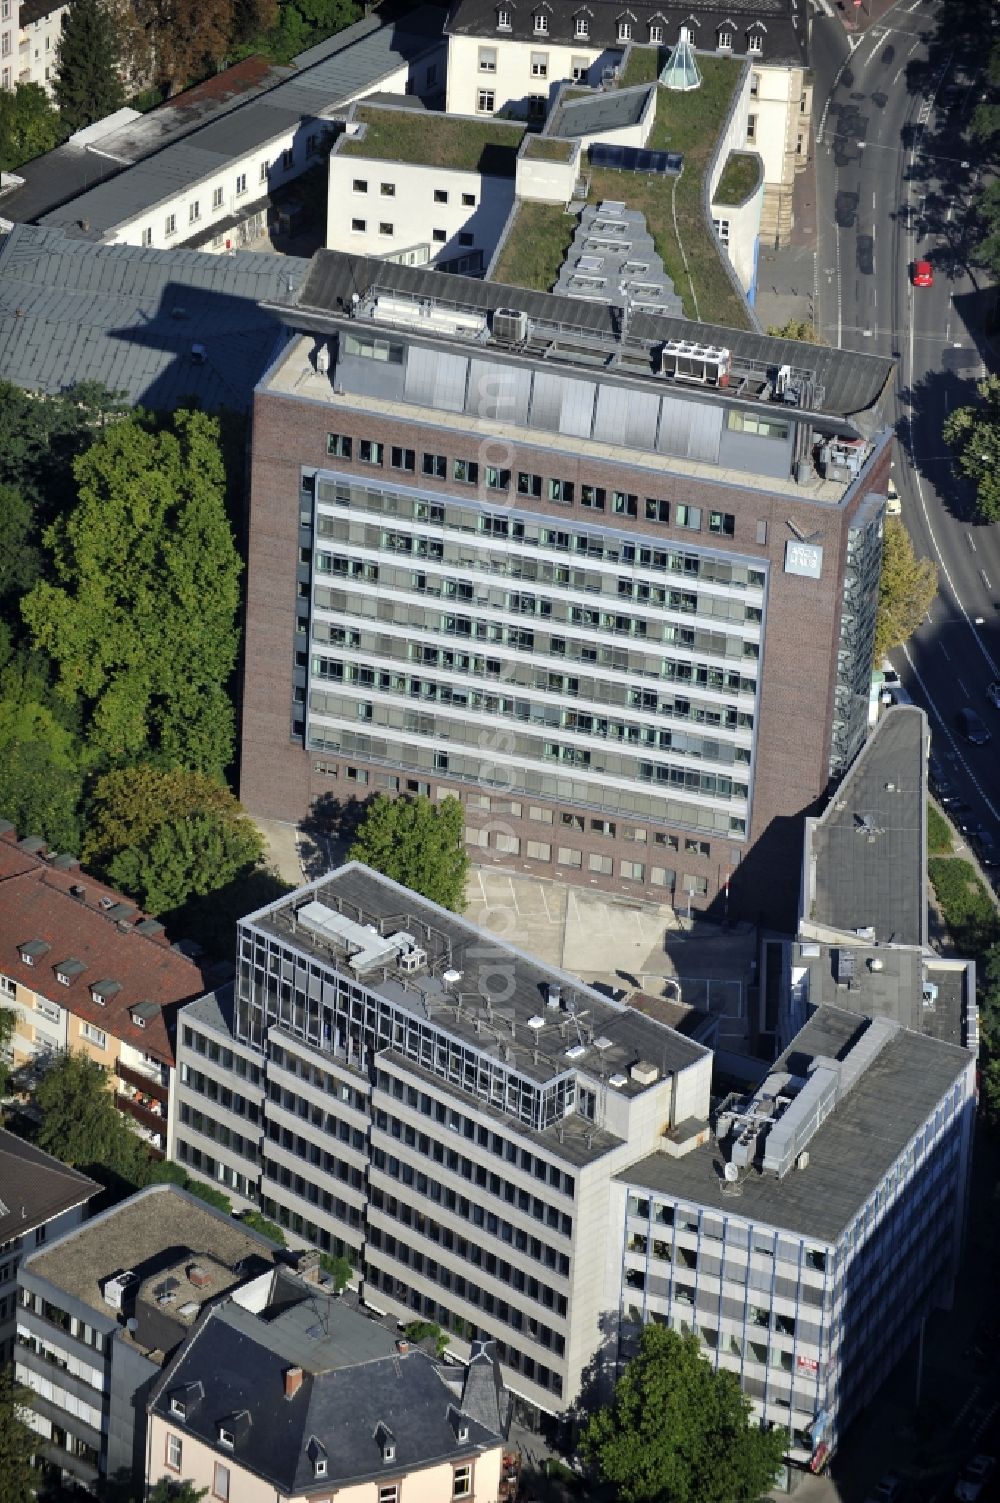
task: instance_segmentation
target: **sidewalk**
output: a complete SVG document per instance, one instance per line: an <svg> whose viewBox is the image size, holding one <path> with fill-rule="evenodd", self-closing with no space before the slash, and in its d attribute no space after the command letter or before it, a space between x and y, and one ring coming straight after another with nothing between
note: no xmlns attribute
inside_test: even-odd
<svg viewBox="0 0 1000 1503"><path fill-rule="evenodd" d="M817 201L815 155L815 140L810 132L808 167L796 176L793 193L792 230L789 244L779 249L762 247L758 264L755 310L763 327L782 326L792 319L805 321L815 325L816 313L815 304L817 225Z"/></svg>

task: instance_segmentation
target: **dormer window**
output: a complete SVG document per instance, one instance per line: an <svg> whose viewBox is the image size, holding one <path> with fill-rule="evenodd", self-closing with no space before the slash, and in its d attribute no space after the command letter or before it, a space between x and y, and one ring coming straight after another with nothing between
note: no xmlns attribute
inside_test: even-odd
<svg viewBox="0 0 1000 1503"><path fill-rule="evenodd" d="M84 963L74 958L69 958L55 965L55 973L58 983L68 988L72 983L86 968Z"/></svg>
<svg viewBox="0 0 1000 1503"><path fill-rule="evenodd" d="M314 1476L317 1478L322 1478L326 1476L328 1471L328 1461L326 1457L317 1457L314 1464Z"/></svg>
<svg viewBox="0 0 1000 1503"><path fill-rule="evenodd" d="M754 27L747 33L747 52L753 54L760 54L763 50L763 40L764 28L762 23L756 23Z"/></svg>
<svg viewBox="0 0 1000 1503"><path fill-rule="evenodd" d="M574 19L574 34L577 39L585 39L589 37L590 31L590 25L588 17L584 15L577 15Z"/></svg>
<svg viewBox="0 0 1000 1503"><path fill-rule="evenodd" d="M497 15L497 23L498 29L508 31L512 29L512 14L510 9L502 5L498 10Z"/></svg>
<svg viewBox="0 0 1000 1503"><path fill-rule="evenodd" d="M549 21L547 13L543 11L539 11L534 14L534 31L536 35L544 35L548 33L549 29Z"/></svg>
<svg viewBox="0 0 1000 1503"><path fill-rule="evenodd" d="M731 51L733 46L734 34L730 29L720 29L718 33L717 42L718 50Z"/></svg>
<svg viewBox="0 0 1000 1503"><path fill-rule="evenodd" d="M31 940L18 947L19 956L23 964L29 967L33 967L48 953L50 946L42 940Z"/></svg>
<svg viewBox="0 0 1000 1503"><path fill-rule="evenodd" d="M387 1464L395 1460L396 1452L395 1438L393 1434L385 1424L381 1422L376 1426L375 1437L379 1446L382 1462Z"/></svg>
<svg viewBox="0 0 1000 1503"><path fill-rule="evenodd" d="M170 1397L170 1412L172 1416L181 1419L186 1419L187 1411L187 1404L185 1399L176 1395Z"/></svg>
<svg viewBox="0 0 1000 1503"><path fill-rule="evenodd" d="M218 1427L217 1437L219 1445L231 1450L235 1448L235 1433L225 1425L220 1423Z"/></svg>
<svg viewBox="0 0 1000 1503"><path fill-rule="evenodd" d="M662 44L664 37L664 26L660 23L650 23L649 28L649 42L652 44Z"/></svg>
<svg viewBox="0 0 1000 1503"><path fill-rule="evenodd" d="M632 24L630 20L623 18L618 20L617 25L617 41L623 41L631 40L632 35Z"/></svg>
<svg viewBox="0 0 1000 1503"><path fill-rule="evenodd" d="M121 983L107 978L94 982L91 988L91 999L97 1006L105 1006L111 998L115 996L121 989Z"/></svg>

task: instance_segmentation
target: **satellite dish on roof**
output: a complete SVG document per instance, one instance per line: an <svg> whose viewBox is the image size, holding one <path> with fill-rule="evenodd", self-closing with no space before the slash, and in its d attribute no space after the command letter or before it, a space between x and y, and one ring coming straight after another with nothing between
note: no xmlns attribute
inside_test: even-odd
<svg viewBox="0 0 1000 1503"><path fill-rule="evenodd" d="M724 1166L724 1178L729 1183L736 1183L739 1173L737 1165L731 1161L727 1161Z"/></svg>

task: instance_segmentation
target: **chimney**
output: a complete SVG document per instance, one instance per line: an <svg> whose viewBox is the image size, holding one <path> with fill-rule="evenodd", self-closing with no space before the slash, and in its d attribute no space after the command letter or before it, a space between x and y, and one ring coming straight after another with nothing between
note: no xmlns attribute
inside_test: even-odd
<svg viewBox="0 0 1000 1503"><path fill-rule="evenodd" d="M405 1355L409 1352L410 1344L409 1340L402 1338L398 1338L396 1344L396 1348L399 1355Z"/></svg>
<svg viewBox="0 0 1000 1503"><path fill-rule="evenodd" d="M211 1281L209 1273L201 1265L195 1264L190 1266L186 1273L189 1281L195 1288L202 1289L207 1288Z"/></svg>
<svg viewBox="0 0 1000 1503"><path fill-rule="evenodd" d="M315 1284L320 1283L321 1273L320 1255L318 1250L314 1248L309 1248L300 1253L297 1262L297 1271L304 1282Z"/></svg>
<svg viewBox="0 0 1000 1503"><path fill-rule="evenodd" d="M286 1399L291 1399L297 1394L303 1383L303 1371L301 1367L295 1366L286 1369L284 1375L284 1391Z"/></svg>

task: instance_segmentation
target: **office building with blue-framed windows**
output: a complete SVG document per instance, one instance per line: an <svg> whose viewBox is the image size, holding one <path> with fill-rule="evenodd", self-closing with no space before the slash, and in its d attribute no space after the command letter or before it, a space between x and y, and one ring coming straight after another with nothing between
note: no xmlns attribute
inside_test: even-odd
<svg viewBox="0 0 1000 1503"><path fill-rule="evenodd" d="M790 1462L819 1470L847 1427L917 1337L928 1313L951 1302L964 1226L975 1102L974 1057L969 1051L880 1020L822 1005L750 1097L728 1096L714 1108L712 1141L677 1160L655 1153L617 1176L622 1231L619 1359L628 1359L644 1323L655 1320L698 1336L705 1358L737 1374L759 1420L787 1431Z"/></svg>

